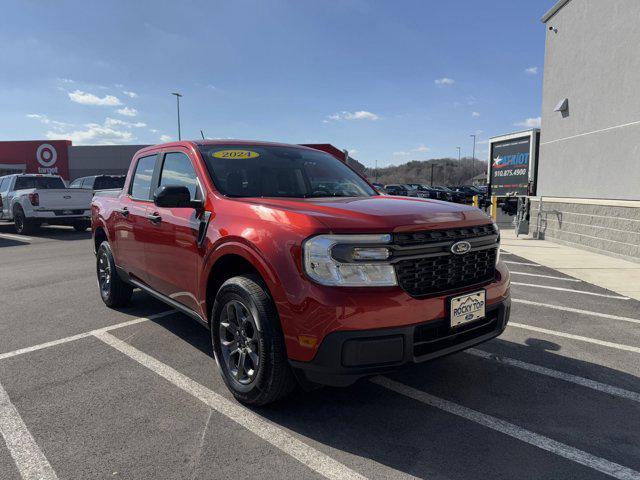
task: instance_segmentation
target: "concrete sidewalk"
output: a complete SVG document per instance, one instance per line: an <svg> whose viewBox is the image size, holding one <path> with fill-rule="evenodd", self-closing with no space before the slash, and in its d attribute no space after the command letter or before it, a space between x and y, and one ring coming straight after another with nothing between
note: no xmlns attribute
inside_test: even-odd
<svg viewBox="0 0 640 480"><path fill-rule="evenodd" d="M607 289L628 297L640 300L640 264L612 257L542 240L536 240L523 236L516 238L513 228L503 228L501 232L501 244L502 250L527 259L537 264L552 268L570 276Z"/></svg>

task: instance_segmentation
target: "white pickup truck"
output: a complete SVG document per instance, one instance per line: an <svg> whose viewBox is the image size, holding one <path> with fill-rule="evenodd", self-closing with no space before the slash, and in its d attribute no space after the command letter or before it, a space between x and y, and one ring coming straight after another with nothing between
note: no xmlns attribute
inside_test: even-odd
<svg viewBox="0 0 640 480"><path fill-rule="evenodd" d="M76 231L83 231L90 227L90 209L93 193L87 190L66 188L64 181L60 176L54 175L26 174L14 174L0 177L0 220L13 221L17 234L28 234L44 223L52 225L69 225L74 227Z"/></svg>

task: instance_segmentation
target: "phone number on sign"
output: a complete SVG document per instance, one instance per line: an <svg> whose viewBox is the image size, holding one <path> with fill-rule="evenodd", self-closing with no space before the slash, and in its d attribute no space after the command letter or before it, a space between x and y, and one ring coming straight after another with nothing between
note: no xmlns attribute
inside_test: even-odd
<svg viewBox="0 0 640 480"><path fill-rule="evenodd" d="M506 170L496 171L495 173L495 177L517 176L522 175L526 175L527 173L527 168L522 168L524 169Z"/></svg>

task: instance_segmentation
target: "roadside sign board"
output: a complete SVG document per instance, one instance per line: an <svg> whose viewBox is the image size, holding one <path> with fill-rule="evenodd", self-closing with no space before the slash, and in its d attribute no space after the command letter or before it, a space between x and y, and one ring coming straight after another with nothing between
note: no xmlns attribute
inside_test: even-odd
<svg viewBox="0 0 640 480"><path fill-rule="evenodd" d="M497 196L525 196L535 194L536 164L539 130L534 130L492 138L490 144L489 178L491 187L491 194Z"/></svg>

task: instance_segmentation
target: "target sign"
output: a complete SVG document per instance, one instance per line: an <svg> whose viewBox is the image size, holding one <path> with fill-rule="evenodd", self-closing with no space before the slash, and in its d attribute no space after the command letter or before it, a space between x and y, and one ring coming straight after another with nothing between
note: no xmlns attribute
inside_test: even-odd
<svg viewBox="0 0 640 480"><path fill-rule="evenodd" d="M57 152L55 148L50 144L42 144L37 148L36 155L36 159L41 166L45 167L51 167L56 163L57 159Z"/></svg>

